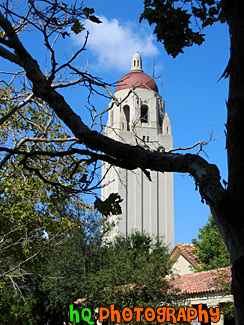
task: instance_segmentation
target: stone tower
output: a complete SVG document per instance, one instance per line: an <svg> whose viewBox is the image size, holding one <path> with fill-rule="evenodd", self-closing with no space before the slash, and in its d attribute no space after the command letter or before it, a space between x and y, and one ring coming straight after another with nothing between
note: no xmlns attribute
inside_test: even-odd
<svg viewBox="0 0 244 325"><path fill-rule="evenodd" d="M111 106L105 131L105 135L119 141L134 145L137 144L143 146L149 150L166 151L172 149L172 142L171 127L169 119L165 110L165 104L158 92L158 88L154 80L148 75L143 72L140 54L137 51L132 58L132 64L130 72L120 79L116 87L115 96L120 104ZM121 233L127 235L133 230L137 230L148 233L155 236L164 236L165 241L172 249L174 245L174 215L173 192L173 173L167 173L151 172L152 181L150 182L141 170L129 171L118 168L111 167L105 162L102 168L102 183L104 186L102 189L102 199L107 198L110 193L119 193L123 200L122 205L122 214L111 236ZM113 216L116 220L118 217Z"/></svg>

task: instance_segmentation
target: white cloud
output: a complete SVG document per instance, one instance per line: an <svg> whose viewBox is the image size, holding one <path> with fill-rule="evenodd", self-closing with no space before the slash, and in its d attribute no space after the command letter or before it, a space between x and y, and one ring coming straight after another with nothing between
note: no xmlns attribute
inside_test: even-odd
<svg viewBox="0 0 244 325"><path fill-rule="evenodd" d="M136 50L144 57L155 57L158 53L158 49L153 43L153 36L148 28L142 25L136 25L132 23L128 23L120 24L117 19L108 20L105 16L99 17L103 24L95 24L87 20L86 27L90 34L88 40L87 48L89 49L96 58L96 65L99 70L115 70L125 72L129 70L132 57ZM76 42L83 44L83 37L78 35ZM94 62L88 62L88 63L93 65Z"/></svg>

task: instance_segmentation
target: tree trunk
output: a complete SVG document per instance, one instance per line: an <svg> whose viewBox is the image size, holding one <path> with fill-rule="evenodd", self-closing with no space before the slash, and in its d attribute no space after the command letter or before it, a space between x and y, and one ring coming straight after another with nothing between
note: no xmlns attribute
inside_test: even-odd
<svg viewBox="0 0 244 325"><path fill-rule="evenodd" d="M234 295L235 311L235 323L239 325L244 323L244 256L243 256L237 260L233 263L232 272L232 294Z"/></svg>
<svg viewBox="0 0 244 325"><path fill-rule="evenodd" d="M244 207L243 203L244 197L244 168L243 164L244 150L244 0L225 0L224 4L227 17L227 21L230 28L231 48L231 52L228 70L230 80L229 95L227 107L228 111L227 130L228 171L229 171L227 195L228 199L226 203L228 207L225 211L225 219L228 225L225 230L226 234L226 241L230 254L232 265L232 292L234 296L235 306L235 314L236 324L244 324Z"/></svg>

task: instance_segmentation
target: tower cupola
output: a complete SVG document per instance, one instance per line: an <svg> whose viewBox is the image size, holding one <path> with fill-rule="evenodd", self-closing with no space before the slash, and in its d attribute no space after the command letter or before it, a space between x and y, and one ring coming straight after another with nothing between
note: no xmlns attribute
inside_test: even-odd
<svg viewBox="0 0 244 325"><path fill-rule="evenodd" d="M132 60L131 68L130 72L143 72L142 66L142 62L140 54L139 54L137 50L136 53L133 55Z"/></svg>
<svg viewBox="0 0 244 325"><path fill-rule="evenodd" d="M152 77L143 72L142 65L142 60L140 55L137 51L133 56L132 58L131 69L129 73L122 77L118 83L115 91L116 93L121 90L127 89L138 88L150 89L158 93L158 88L155 82Z"/></svg>

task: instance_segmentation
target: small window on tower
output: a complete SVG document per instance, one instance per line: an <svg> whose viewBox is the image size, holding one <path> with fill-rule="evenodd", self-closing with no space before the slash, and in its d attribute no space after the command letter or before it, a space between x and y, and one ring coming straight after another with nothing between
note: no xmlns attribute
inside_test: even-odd
<svg viewBox="0 0 244 325"><path fill-rule="evenodd" d="M158 110L158 114L159 126L162 127L164 114L163 113L162 111Z"/></svg>
<svg viewBox="0 0 244 325"><path fill-rule="evenodd" d="M129 126L130 118L130 109L129 105L125 105L123 108L126 121L126 128L128 132L130 129L130 124Z"/></svg>
<svg viewBox="0 0 244 325"><path fill-rule="evenodd" d="M139 67L139 60L137 60L137 67Z"/></svg>
<svg viewBox="0 0 244 325"><path fill-rule="evenodd" d="M148 123L148 106L146 105L142 105L141 108L141 115L140 117L141 123Z"/></svg>

